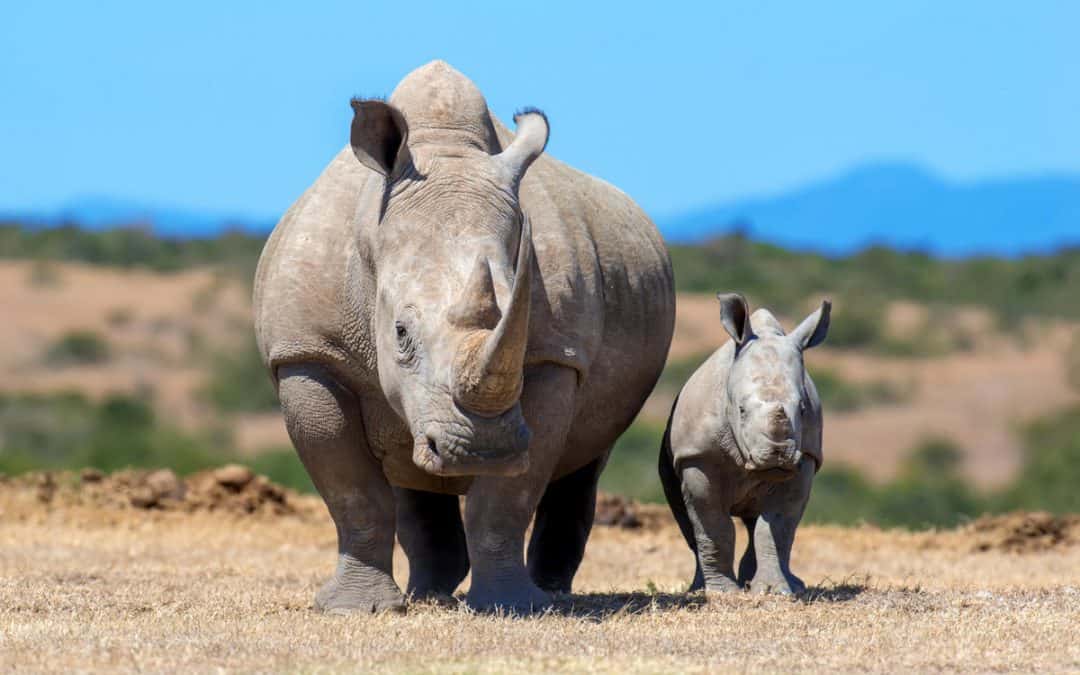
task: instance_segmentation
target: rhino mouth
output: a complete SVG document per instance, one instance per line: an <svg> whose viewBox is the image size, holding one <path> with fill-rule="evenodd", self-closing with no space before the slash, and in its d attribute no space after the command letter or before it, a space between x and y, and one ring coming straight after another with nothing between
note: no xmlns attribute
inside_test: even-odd
<svg viewBox="0 0 1080 675"><path fill-rule="evenodd" d="M511 476L523 474L529 467L528 446L531 434L524 425L504 447L479 449L465 439L458 439L445 434L428 432L420 435L415 441L413 451L413 461L416 466L430 474L438 476L477 476L486 475Z"/></svg>
<svg viewBox="0 0 1080 675"><path fill-rule="evenodd" d="M797 468L793 467L785 467L775 466L772 467L754 470L753 475L757 478L769 482L783 482L791 479L798 473Z"/></svg>

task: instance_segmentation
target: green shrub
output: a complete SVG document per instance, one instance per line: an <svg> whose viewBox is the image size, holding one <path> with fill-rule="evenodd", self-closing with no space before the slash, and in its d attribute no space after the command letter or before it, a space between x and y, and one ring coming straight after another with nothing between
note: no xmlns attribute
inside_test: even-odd
<svg viewBox="0 0 1080 675"><path fill-rule="evenodd" d="M1075 408L1051 416L1029 425L1025 431L1025 453L1024 464L1019 476L1000 498L1001 508L1047 510L1057 512L1080 512L1080 408Z"/></svg>
<svg viewBox="0 0 1080 675"><path fill-rule="evenodd" d="M900 527L912 529L931 527L951 527L991 508L991 501L973 490L959 475L960 451L948 440L930 439L917 448L908 459L897 478L883 485L877 486L869 483L850 467L833 468L826 465L815 479L805 518L809 522L848 524L864 521L884 527Z"/></svg>
<svg viewBox="0 0 1080 675"><path fill-rule="evenodd" d="M56 366L96 364L106 362L110 356L110 347L104 338L96 333L89 331L72 331L64 335L48 348L45 355L45 363Z"/></svg>
<svg viewBox="0 0 1080 675"><path fill-rule="evenodd" d="M293 448L281 448L279 449L267 449L243 461L257 473L265 475L274 481L280 484L302 492L314 492L315 488L307 472Z"/></svg>
<svg viewBox="0 0 1080 675"><path fill-rule="evenodd" d="M633 497L642 501L655 502L662 502L664 498L657 471L661 440L664 432L663 426L647 422L639 419L633 423L617 441L613 449L610 460L601 477L600 488L604 490Z"/></svg>
<svg viewBox="0 0 1080 675"><path fill-rule="evenodd" d="M226 413L247 412L259 412L275 410L279 407L277 395L266 367L263 362L253 338L245 341L242 347L233 351L222 351L212 356L209 368L209 379L202 395L219 410Z"/></svg>
<svg viewBox="0 0 1080 675"><path fill-rule="evenodd" d="M231 442L227 435L209 430L195 435L159 422L148 400L125 395L114 395L99 403L95 403L78 394L6 396L0 399L0 471L11 473L42 469L71 469L91 466L108 471L129 467L150 467L167 466L184 473L222 464L231 458Z"/></svg>

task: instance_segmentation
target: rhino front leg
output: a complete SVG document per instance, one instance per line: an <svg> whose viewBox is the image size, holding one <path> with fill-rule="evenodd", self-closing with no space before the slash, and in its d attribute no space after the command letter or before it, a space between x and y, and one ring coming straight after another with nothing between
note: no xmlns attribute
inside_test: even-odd
<svg viewBox="0 0 1080 675"><path fill-rule="evenodd" d="M762 500L762 511L753 532L753 544L756 560L756 571L750 584L752 592L799 596L805 593L805 584L790 571L790 557L796 531L807 503L814 474L814 462L809 459L803 459L797 475L779 486Z"/></svg>
<svg viewBox="0 0 1080 675"><path fill-rule="evenodd" d="M529 449L529 467L523 474L516 476L482 476L475 479L467 495L465 528L472 571L471 586L467 596L468 606L483 610L499 608L509 611L525 612L543 609L551 604L551 596L534 582L526 567L524 557L524 537L531 518L547 486L555 466L564 449L568 428L574 409L576 373L570 369L554 366L543 366L529 373L526 379L523 397L524 414L533 434Z"/></svg>
<svg viewBox="0 0 1080 675"><path fill-rule="evenodd" d="M394 495L378 464L370 452L363 431L359 404L357 398L319 365L297 364L279 368L279 395L288 432L308 473L326 504L337 529L338 541L338 563L333 576L316 595L315 608L330 613L405 611L405 600L392 575L392 557L395 528Z"/></svg>
<svg viewBox="0 0 1080 675"><path fill-rule="evenodd" d="M724 498L722 486L714 485L704 467L688 461L681 471L682 490L688 518L693 528L696 545L697 569L690 591L704 588L706 592L730 592L739 588L734 571L735 533L733 522L729 514L730 506Z"/></svg>

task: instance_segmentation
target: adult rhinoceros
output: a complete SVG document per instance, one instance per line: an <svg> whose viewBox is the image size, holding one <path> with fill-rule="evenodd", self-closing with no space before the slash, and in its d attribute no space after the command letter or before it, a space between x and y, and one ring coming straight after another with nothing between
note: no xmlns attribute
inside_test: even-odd
<svg viewBox="0 0 1080 675"><path fill-rule="evenodd" d="M391 573L395 530L410 562L408 591L417 596L451 594L472 566L470 606L521 609L549 604L551 590L568 591L584 551L593 516L597 480L613 444L635 416L662 370L673 330L674 302L671 264L659 234L647 216L622 192L544 155L548 122L539 110L518 113L516 136L494 118L475 84L443 62L432 62L407 75L387 101L354 99L351 142L280 220L262 253L255 282L255 324L260 351L275 380L289 434L338 528L339 558L333 578L316 594L316 606L329 612L403 610L405 600ZM525 565L524 536L534 512L536 517ZM456 495L467 494L463 523Z"/></svg>

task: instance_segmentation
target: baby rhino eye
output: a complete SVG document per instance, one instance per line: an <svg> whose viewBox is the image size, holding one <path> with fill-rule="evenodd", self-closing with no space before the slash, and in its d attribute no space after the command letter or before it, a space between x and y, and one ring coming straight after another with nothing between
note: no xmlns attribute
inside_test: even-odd
<svg viewBox="0 0 1080 675"><path fill-rule="evenodd" d="M402 342L409 336L406 328L401 322L397 323L395 328L398 341Z"/></svg>

